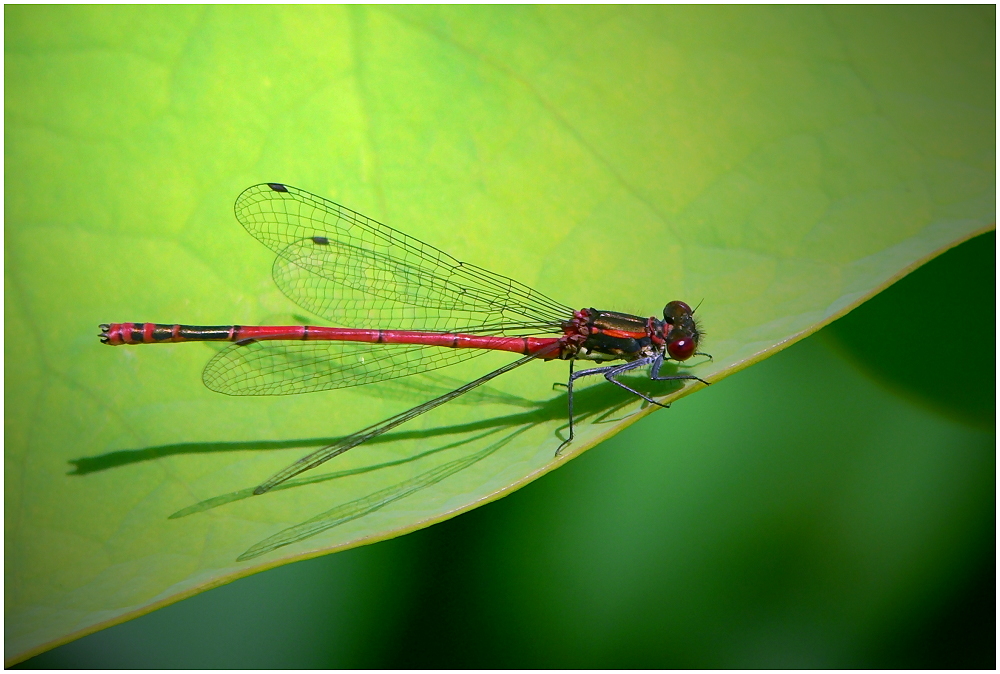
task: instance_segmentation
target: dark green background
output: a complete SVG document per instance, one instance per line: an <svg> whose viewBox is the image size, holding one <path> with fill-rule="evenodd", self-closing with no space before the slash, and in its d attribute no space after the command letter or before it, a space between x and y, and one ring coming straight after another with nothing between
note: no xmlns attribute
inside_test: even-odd
<svg viewBox="0 0 1000 674"><path fill-rule="evenodd" d="M22 667L70 668L551 667L593 668L753 667L995 668L995 233L968 242L926 265L828 328L779 354L630 427L601 446L506 498L431 528L389 541L291 565L249 577L29 659Z"/></svg>

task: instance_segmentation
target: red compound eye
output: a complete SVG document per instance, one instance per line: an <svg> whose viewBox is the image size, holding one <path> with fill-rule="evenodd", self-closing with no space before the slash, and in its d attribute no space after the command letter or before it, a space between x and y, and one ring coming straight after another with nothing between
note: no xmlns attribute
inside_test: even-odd
<svg viewBox="0 0 1000 674"><path fill-rule="evenodd" d="M688 338L682 338L671 341L667 345L667 350L671 358L680 361L686 360L692 356L695 350L696 346L695 340Z"/></svg>

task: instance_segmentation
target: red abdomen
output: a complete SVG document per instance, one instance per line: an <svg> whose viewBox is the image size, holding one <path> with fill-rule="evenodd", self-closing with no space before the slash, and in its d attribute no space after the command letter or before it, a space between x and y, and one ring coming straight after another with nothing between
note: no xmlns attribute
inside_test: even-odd
<svg viewBox="0 0 1000 674"><path fill-rule="evenodd" d="M473 348L504 351L530 355L559 342L561 338L511 337L400 330L355 329L318 326L194 326L174 324L135 323L101 324L101 342L110 345L153 344L192 341L228 341L232 342L278 340L343 341L374 343L417 344L450 348ZM560 357L560 351L541 357L546 360Z"/></svg>

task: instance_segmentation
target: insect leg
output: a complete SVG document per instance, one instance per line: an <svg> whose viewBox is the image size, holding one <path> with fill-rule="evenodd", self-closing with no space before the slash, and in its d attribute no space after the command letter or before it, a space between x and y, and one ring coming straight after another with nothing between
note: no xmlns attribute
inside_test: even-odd
<svg viewBox="0 0 1000 674"><path fill-rule="evenodd" d="M708 382L694 375L674 375L662 377L659 376L659 371L665 361L662 353L653 358L650 375L650 379L657 381L684 380L696 380L706 385L710 385Z"/></svg>
<svg viewBox="0 0 1000 674"><path fill-rule="evenodd" d="M568 401L569 437L556 449L555 456L559 455L564 447L574 440L573 411L573 382L580 376L584 375L586 371L578 373L574 373L574 359L569 360L570 371L570 375L566 384Z"/></svg>
<svg viewBox="0 0 1000 674"><path fill-rule="evenodd" d="M651 364L656 367L656 357L646 357L627 363L609 368L604 374L606 380L618 386L651 403L666 408L670 405L660 403L638 391L617 380L615 376L631 370Z"/></svg>
<svg viewBox="0 0 1000 674"><path fill-rule="evenodd" d="M614 375L646 365L652 362L652 358L646 358L624 364L593 368L576 372L573 372L573 361L571 360L571 372L567 384L569 412L569 438L560 445L555 452L557 457L564 447L574 439L573 417L573 385L576 379L592 375L603 374L608 381L652 403L664 407L668 406L657 402L614 379Z"/></svg>

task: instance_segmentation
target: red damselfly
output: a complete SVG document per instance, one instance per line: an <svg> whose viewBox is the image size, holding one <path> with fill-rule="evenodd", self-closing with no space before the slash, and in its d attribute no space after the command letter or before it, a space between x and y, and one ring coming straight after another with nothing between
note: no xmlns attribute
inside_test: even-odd
<svg viewBox="0 0 1000 674"><path fill-rule="evenodd" d="M367 384L441 368L494 349L523 355L519 359L450 392L355 433L306 456L264 481L253 491L256 495L398 426L532 360L569 360L570 370L568 381L569 434L559 449L573 440L573 384L582 377L597 375L651 403L664 406L616 378L623 373L649 365L652 380L705 380L690 374L659 375L665 360L684 361L697 354L700 332L691 308L681 300L665 305L662 320L591 308L575 310L511 279L458 260L429 245L335 203L287 185L269 182L248 188L236 199L235 215L248 232L277 254L271 274L286 297L305 309L343 327L301 326L200 326L148 323L101 324L101 342L113 345L208 341L235 342L211 359L202 376L208 389L231 395L286 395ZM574 360L626 362L577 371L573 369Z"/></svg>

